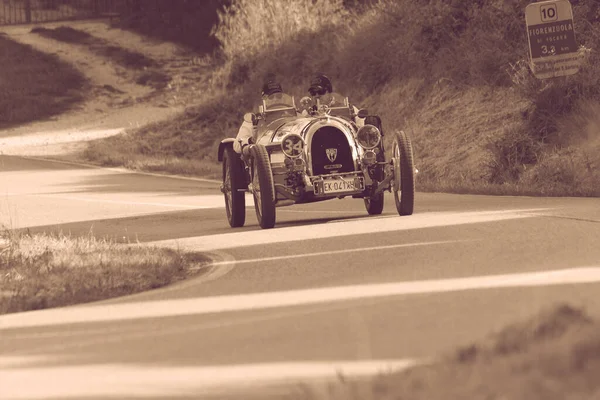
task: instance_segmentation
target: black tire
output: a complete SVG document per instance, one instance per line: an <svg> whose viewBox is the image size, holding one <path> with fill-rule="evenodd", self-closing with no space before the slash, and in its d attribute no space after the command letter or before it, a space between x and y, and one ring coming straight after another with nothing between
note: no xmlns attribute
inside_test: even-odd
<svg viewBox="0 0 600 400"><path fill-rule="evenodd" d="M392 147L392 158L394 174L392 182L392 189L394 196L397 210L400 215L412 215L414 208L414 197L415 191L413 149L409 137L402 131L398 131L395 135Z"/></svg>
<svg viewBox="0 0 600 400"><path fill-rule="evenodd" d="M382 213L384 206L384 192L381 192L373 197L364 199L365 207L369 215L379 215Z"/></svg>
<svg viewBox="0 0 600 400"><path fill-rule="evenodd" d="M276 198L273 177L269 155L266 149L263 145L254 145L250 151L252 162L252 188L257 218L259 224L261 228L266 229L273 228L276 220L276 213L275 200Z"/></svg>
<svg viewBox="0 0 600 400"><path fill-rule="evenodd" d="M223 155L222 169L223 173L223 191L225 199L226 211L227 219L229 224L232 228L244 226L246 213L245 210L245 192L240 190L247 188L245 173L243 165L239 155L231 148L225 148Z"/></svg>

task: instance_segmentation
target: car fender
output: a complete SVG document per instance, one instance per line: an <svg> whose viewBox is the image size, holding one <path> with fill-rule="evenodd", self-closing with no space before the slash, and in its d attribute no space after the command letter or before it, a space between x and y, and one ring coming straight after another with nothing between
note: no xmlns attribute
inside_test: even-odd
<svg viewBox="0 0 600 400"><path fill-rule="evenodd" d="M223 161L223 154L226 148L230 147L233 148L233 143L234 145L235 139L233 138L226 138L221 141L219 145L218 152L218 161L221 162Z"/></svg>

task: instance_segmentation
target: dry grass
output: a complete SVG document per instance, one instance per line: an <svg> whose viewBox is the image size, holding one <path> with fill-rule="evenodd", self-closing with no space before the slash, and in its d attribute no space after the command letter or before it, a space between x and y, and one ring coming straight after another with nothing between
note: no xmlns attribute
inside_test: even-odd
<svg viewBox="0 0 600 400"><path fill-rule="evenodd" d="M155 248L139 244L120 244L108 239L99 239L91 235L87 237L72 237L65 235L31 235L5 230L1 242L5 245L0 247L0 314L64 306L111 298L161 287L185 278L190 272L190 267L205 263L209 260L204 256L196 254L184 254L175 250Z"/></svg>
<svg viewBox="0 0 600 400"><path fill-rule="evenodd" d="M88 87L85 79L74 67L61 61L55 56L37 52L28 46L17 43L0 34L0 89L0 129L37 120L42 120L70 109L76 104L83 101Z"/></svg>
<svg viewBox="0 0 600 400"><path fill-rule="evenodd" d="M156 155L147 155L129 152L127 148L114 149L114 142L108 142L100 140L90 144L84 152L82 157L87 161L100 166L109 167L124 167L133 170L148 172L157 172L183 176L190 176L201 177L211 179L220 179L222 173L220 165L212 161L198 160L184 158L167 155L160 157Z"/></svg>
<svg viewBox="0 0 600 400"><path fill-rule="evenodd" d="M121 29L130 30L142 35L159 40L175 42L203 54L212 54L219 42L214 37L210 35L212 27L216 23L218 18L216 10L222 8L223 1L219 0L200 1L146 0L129 0L125 2L118 2L121 16L120 21L114 25Z"/></svg>
<svg viewBox="0 0 600 400"><path fill-rule="evenodd" d="M222 45L224 55L229 59L240 58L251 60L263 55L266 47L276 49L288 43L300 32L319 33L326 23L339 26L346 26L344 19L349 17L349 11L343 7L343 0L300 0L292 3L268 0L239 0L226 7L220 14L219 23L216 28L215 35ZM278 23L267 24L267 23L260 24L256 22L274 20Z"/></svg>
<svg viewBox="0 0 600 400"><path fill-rule="evenodd" d="M220 23L214 31L221 44L221 63L203 88L206 95L202 102L171 121L128 133L131 152L162 158L171 156L187 160L214 162L216 145L222 138L235 136L243 112L255 107L262 78L267 71L274 71L281 79L285 90L298 97L305 94L309 77L316 71L324 71L333 78L334 89L348 95L354 103L382 116L385 130L400 128L411 132L420 174L416 186L421 190L457 190L477 193L492 190L508 194L595 195L594 183L598 188L593 148L576 140L576 135L567 132L569 126L585 127L586 131L596 129L592 117L598 114L598 104L589 102L600 95L600 55L595 51L600 45L600 3L583 0L574 5L578 41L585 46L587 63L576 76L542 82L531 75L525 61L528 51L522 16L527 0L485 0L466 8L462 2L383 0L359 14L344 8L341 1L318 2L322 7L313 7L309 0L291 3L278 0L261 0L258 5L245 0L237 0L220 15ZM144 153L149 137L154 145L150 153ZM554 175L546 175L548 163L554 165Z"/></svg>
<svg viewBox="0 0 600 400"><path fill-rule="evenodd" d="M206 153L216 155L218 144L208 139L191 141L189 140L194 137L194 131L184 127L192 124L184 117L180 117L181 133L171 137L161 137L163 122L150 124L138 130L131 130L124 134L91 142L84 151L82 157L88 161L103 166L122 166L136 170L151 172L165 172L179 175L200 176L208 178L220 178L221 168L212 158L194 157L207 146L211 146L211 151ZM215 116L198 123L209 124L215 120Z"/></svg>
<svg viewBox="0 0 600 400"><path fill-rule="evenodd" d="M557 400L562 399L592 399L600 393L600 382L597 378L600 374L600 326L582 311L567 305L560 305L543 312L530 320L512 325L478 343L463 347L450 354L442 356L428 365L416 367L402 373L383 375L369 382L344 381L333 385L325 391L310 388L304 395L290 396L289 399L350 399L373 400L409 399L413 400L492 399L526 400L531 399Z"/></svg>

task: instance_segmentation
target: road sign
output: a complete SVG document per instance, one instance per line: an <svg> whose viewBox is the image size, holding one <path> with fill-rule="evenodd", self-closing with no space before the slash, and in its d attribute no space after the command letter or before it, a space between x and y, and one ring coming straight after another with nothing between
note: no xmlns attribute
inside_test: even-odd
<svg viewBox="0 0 600 400"><path fill-rule="evenodd" d="M532 69L536 77L542 79L575 74L580 70L581 59L578 53L578 47L575 37L572 8L569 0L553 0L529 4L526 8L525 13Z"/></svg>

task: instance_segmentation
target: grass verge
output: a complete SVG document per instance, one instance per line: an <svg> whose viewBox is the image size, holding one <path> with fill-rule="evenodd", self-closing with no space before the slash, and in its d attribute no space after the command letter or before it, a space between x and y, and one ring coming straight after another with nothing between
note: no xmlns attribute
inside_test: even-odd
<svg viewBox="0 0 600 400"><path fill-rule="evenodd" d="M0 129L47 118L65 112L84 99L88 88L86 78L71 65L61 61L58 57L38 52L29 46L20 44L11 40L6 36L0 34L0 87Z"/></svg>
<svg viewBox="0 0 600 400"><path fill-rule="evenodd" d="M529 320L514 324L478 343L463 347L432 362L400 373L382 375L373 380L359 382L344 380L338 384L334 384L325 391L309 387L304 394L287 398L318 400L358 399L365 400L404 399L418 400L485 399L505 399L518 400L541 399L548 400L597 398L600 388L600 325L579 309L563 304L545 310L539 315Z"/></svg>
<svg viewBox="0 0 600 400"><path fill-rule="evenodd" d="M60 234L54 235L44 234L32 235L6 230L0 240L0 314L19 312L78 304L132 294L161 287L183 279L203 264L210 260L202 254L185 254L176 250L156 248L140 244L120 244L107 239L99 239L92 236L84 237L71 237Z"/></svg>
<svg viewBox="0 0 600 400"><path fill-rule="evenodd" d="M189 144L182 138L175 138L171 143L171 148L165 151L163 147L155 145L156 141L162 139L156 135L150 135L146 137L139 137L145 132L155 132L156 126L160 126L160 123L147 125L146 130L129 131L124 134L111 137L104 140L97 140L89 143L81 156L81 160L105 167L115 167L120 166L134 170L149 172L158 172L177 175L201 177L211 179L220 179L222 172L220 165L209 159L197 159L180 155ZM180 152L175 151L177 147L181 148Z"/></svg>
<svg viewBox="0 0 600 400"><path fill-rule="evenodd" d="M88 47L93 52L112 61L121 66L136 71L135 82L142 85L150 86L156 89L164 88L170 82L170 77L160 69L160 67L156 61L140 53L109 44L107 41L93 36L86 32L66 26L61 26L53 29L38 27L33 28L31 32L47 38Z"/></svg>

